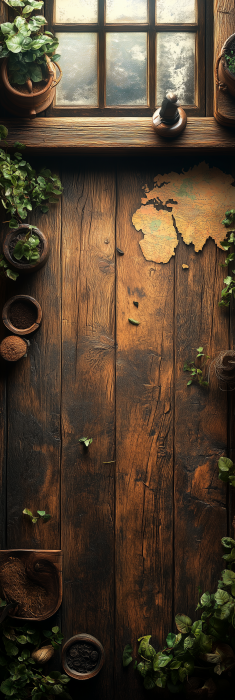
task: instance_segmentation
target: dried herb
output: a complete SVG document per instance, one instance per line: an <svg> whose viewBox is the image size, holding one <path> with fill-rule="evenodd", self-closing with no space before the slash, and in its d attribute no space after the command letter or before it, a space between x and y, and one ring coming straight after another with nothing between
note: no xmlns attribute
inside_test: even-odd
<svg viewBox="0 0 235 700"><path fill-rule="evenodd" d="M203 347L197 348L197 354L196 359L206 358L203 363L202 362L200 367L196 367L195 363L194 361L184 364L183 371L191 373L191 379L187 382L187 386L190 386L193 382L197 382L201 386L208 387L210 382L206 380L203 373L203 369L207 362L210 357L203 353Z"/></svg>
<svg viewBox="0 0 235 700"><path fill-rule="evenodd" d="M135 320L136 319L129 318L128 317L129 322L134 325L138 325L141 323Z"/></svg>
<svg viewBox="0 0 235 700"><path fill-rule="evenodd" d="M201 596L196 609L202 617L194 622L186 614L179 614L175 616L176 633L171 632L167 635L165 648L157 652L150 642L151 634L138 638L139 644L138 653L141 657L139 662L135 661L134 667L143 678L144 688L150 690L157 687L166 688L173 694L184 691L188 678L194 675L201 678L199 685L202 689L210 687L212 693L206 697L213 697L220 685L220 677L222 673L232 691L234 687L235 663L235 575L233 568L235 564L235 540L226 536L221 540L226 552L223 556L228 566L221 574L222 580L218 581L217 591L213 594L206 592ZM125 648L123 654L123 665L128 666L132 660L132 648L129 643Z"/></svg>
<svg viewBox="0 0 235 700"><path fill-rule="evenodd" d="M37 510L38 516L34 516L30 510L26 508L23 510L23 514L24 514L30 517L31 521L33 524L37 523L37 522L40 517L44 523L48 522L49 518L50 520L52 516L48 514L47 515L45 511L41 511Z"/></svg>
<svg viewBox="0 0 235 700"><path fill-rule="evenodd" d="M138 308L139 304L139 302L137 301L133 301L133 305Z"/></svg>
<svg viewBox="0 0 235 700"><path fill-rule="evenodd" d="M45 640L49 639L52 646L58 650L63 638L58 627L53 627L52 630L44 630L42 633L38 626L32 626L29 622L22 626L14 626L12 620L6 619L0 626L0 690L4 698L9 698L9 696L14 700L23 700L28 697L34 700L43 700L55 695L60 696L61 700L71 700L70 695L65 692L65 688L70 679L65 675L55 671L52 671L45 675L42 669L36 664L36 660L33 657L34 652L45 645Z"/></svg>
<svg viewBox="0 0 235 700"><path fill-rule="evenodd" d="M124 254L124 253L121 249L117 247L116 250L119 254L121 256L125 255Z"/></svg>
<svg viewBox="0 0 235 700"><path fill-rule="evenodd" d="M88 447L93 441L93 439L92 438L84 437L79 439L79 442L83 443L86 446L84 447Z"/></svg>

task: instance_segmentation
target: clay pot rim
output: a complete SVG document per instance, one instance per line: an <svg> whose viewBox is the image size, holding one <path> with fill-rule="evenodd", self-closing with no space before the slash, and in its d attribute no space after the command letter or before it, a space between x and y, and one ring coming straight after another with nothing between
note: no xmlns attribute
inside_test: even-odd
<svg viewBox="0 0 235 700"><path fill-rule="evenodd" d="M42 310L40 305L38 301L29 295L25 295L16 295L8 300L5 304L3 308L2 315L2 319L4 324L10 331L16 335L24 336L30 334L39 328L42 320ZM12 304L19 300L25 300L32 303L36 307L37 311L37 318L35 323L31 327L24 329L18 329L14 327L9 318L9 311Z"/></svg>
<svg viewBox="0 0 235 700"><path fill-rule="evenodd" d="M221 53L224 60L223 65L224 65L224 69L235 82L235 77L234 73L231 72L228 67L225 56L225 53L228 48L231 41L234 40L235 40L235 33L234 33L228 37L224 43L222 49Z"/></svg>
<svg viewBox="0 0 235 700"><path fill-rule="evenodd" d="M18 235L18 233L23 232L24 229L29 230L29 225L25 223L26 224L19 224L18 228L13 230L9 231L4 240L3 245L3 252L5 257L9 263L16 269L20 272L25 272L29 273L37 270L38 265L43 266L47 259L49 254L49 241L45 235L37 226L33 227L32 232L35 232L43 243L43 249L39 259L34 263L31 262L27 263L15 260L11 254L9 250L9 246L12 239Z"/></svg>
<svg viewBox="0 0 235 700"><path fill-rule="evenodd" d="M56 613L60 606L62 602L62 577L59 576L59 572L54 562L52 562L54 565L57 573L58 583L58 600L53 612L49 612L49 614L39 616L36 618L32 617L30 618L11 615L9 612L9 617L14 620L22 620L32 622L39 621L43 621L50 618ZM36 553L40 559L40 554L44 559L48 554L48 559L51 563L50 555L64 556L61 549L54 550L50 549L43 550L33 548L35 549L14 549L0 550L0 554L5 554L11 556L22 554L23 557L25 553Z"/></svg>
<svg viewBox="0 0 235 700"><path fill-rule="evenodd" d="M30 93L26 94L12 87L11 83L9 81L7 69L7 64L8 60L6 57L3 61L2 66L2 72L1 70L2 78L3 82L8 91L23 98L27 98L33 99L37 94L37 96L41 95L51 87L54 79L54 74L50 73L49 69L48 65L48 70L49 76L45 86L46 87L36 93ZM50 59L45 55L46 59L47 57L50 62Z"/></svg>
<svg viewBox="0 0 235 700"><path fill-rule="evenodd" d="M97 675L101 669L104 663L105 657L105 652L103 647L100 641L96 638L90 634L85 633L81 633L74 636L69 639L63 646L61 654L62 665L65 672L71 677L77 680L87 680ZM97 647L100 653L100 659L97 664L93 671L85 673L80 673L68 667L66 659L66 652L69 647L77 641L82 641L89 642L93 644Z"/></svg>

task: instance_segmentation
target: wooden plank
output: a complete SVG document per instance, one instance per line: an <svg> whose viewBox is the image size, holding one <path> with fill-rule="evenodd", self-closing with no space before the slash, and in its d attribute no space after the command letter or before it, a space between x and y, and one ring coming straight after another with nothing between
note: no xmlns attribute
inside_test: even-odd
<svg viewBox="0 0 235 700"><path fill-rule="evenodd" d="M227 444L227 395L219 390L218 383L212 368L209 389L193 385L187 388L188 374L183 372L183 363L196 358L196 347L202 346L213 360L223 348L229 347L228 313L218 305L223 284L224 272L219 263L224 261L224 253L216 247L211 238L207 241L201 253L195 254L192 246L186 246L181 238L177 250L176 258L175 363L176 367L175 394L175 602L175 613L187 613L195 620L195 609L198 599L198 587L213 591L221 572L221 537L227 533L226 487L218 478L217 462L221 454L226 454ZM182 269L182 264L188 264L189 270Z"/></svg>
<svg viewBox="0 0 235 700"><path fill-rule="evenodd" d="M106 656L105 667L88 688L82 682L79 687L79 698L88 697L89 691L99 700L109 700L113 695L113 638L114 574L113 567L114 519L114 463L104 464L114 459L115 359L115 207L116 200L115 177L113 170L93 161L92 166L73 162L68 163L63 176L64 188L62 231L63 253L63 285L62 328L63 350L62 395L62 435L63 439L62 458L62 548L64 552L64 597L62 627L65 640L77 633L90 633L99 639L104 646ZM87 450L78 440L85 435L94 439Z"/></svg>
<svg viewBox="0 0 235 700"><path fill-rule="evenodd" d="M7 394L6 390L8 367L7 363L0 357L0 549L6 547L6 441L7 437L6 433L7 419L7 407L6 403L7 399ZM4 277L0 276L0 298L1 302L0 313L1 313L7 297L7 292L14 288L14 284ZM1 231L0 235L1 249L2 251L2 242L8 230L8 226L1 223ZM6 334L3 324L1 322L0 327L0 342L2 341ZM5 211L1 205L0 210L0 221L2 222L5 218Z"/></svg>
<svg viewBox="0 0 235 700"><path fill-rule="evenodd" d="M234 0L214 0L214 65L216 65L217 57L220 55L222 47L227 38L235 32L235 9ZM218 122L226 126L235 126L235 115L234 98L228 93L221 91L215 84L214 97L214 115Z"/></svg>
<svg viewBox="0 0 235 700"><path fill-rule="evenodd" d="M120 675L121 659L124 645L132 640L135 649L138 636L151 633L157 646L165 641L165 637L171 627L172 606L173 546L173 396L174 258L166 266L146 261L139 246L139 241L143 236L134 229L131 220L133 214L139 206L144 184L152 185L159 165L132 163L129 168L126 161L118 168L117 211L117 246L124 251L124 256L117 257L117 387L116 410L117 414L116 443L117 456L116 479L116 646L117 654L115 662L116 684L116 698L142 697L139 682L131 672ZM129 316L141 322L137 328L128 322ZM133 305L133 301L139 302L138 309Z"/></svg>
<svg viewBox="0 0 235 700"><path fill-rule="evenodd" d="M61 359L60 352L61 322L60 249L61 227L61 203L50 207L49 213L45 215L35 212L28 223L34 223L49 236L51 249L48 261L44 268L26 278L21 277L15 284L14 293L26 293L36 298L42 306L43 318L41 327L30 339L29 355L11 368L8 381L8 512L7 516L8 530L7 547L60 549L60 387ZM32 525L22 513L25 506L35 512L39 509L51 514L53 518L46 524Z"/></svg>
<svg viewBox="0 0 235 700"><path fill-rule="evenodd" d="M188 118L187 128L178 138L173 141L164 140L153 130L151 118L140 118L136 117L128 118L105 118L99 117L94 119L65 117L49 118L38 118L34 121L26 120L4 120L10 132L8 139L11 148L16 140L23 141L27 147L27 152L54 153L89 153L91 149L93 153L119 154L136 153L173 153L204 150L217 152L234 149L235 145L235 135L221 126L212 118Z"/></svg>

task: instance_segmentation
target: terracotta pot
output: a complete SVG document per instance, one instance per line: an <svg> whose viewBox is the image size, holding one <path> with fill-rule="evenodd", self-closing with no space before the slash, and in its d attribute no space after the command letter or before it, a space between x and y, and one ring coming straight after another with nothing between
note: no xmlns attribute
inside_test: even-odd
<svg viewBox="0 0 235 700"><path fill-rule="evenodd" d="M86 680L91 678L98 674L102 667L105 659L105 654L104 649L101 643L94 637L92 635L83 633L74 636L67 641L64 645L62 649L62 664L65 671L69 676L77 680ZM72 645L77 642L89 642L96 647L99 654L99 658L98 662L96 666L93 670L86 673L81 673L77 672L73 669L70 669L67 663L66 652L69 648Z"/></svg>
<svg viewBox="0 0 235 700"><path fill-rule="evenodd" d="M39 302L32 297L28 295L16 295L7 301L3 308L2 315L2 319L4 324L10 331L16 335L22 335L24 336L30 334L39 328L42 320L42 310ZM21 300L23 300L34 306L37 312L36 321L28 328L21 329L14 326L10 319L10 315L11 307L14 303Z"/></svg>
<svg viewBox="0 0 235 700"><path fill-rule="evenodd" d="M49 254L49 242L45 235L35 226L31 233L35 233L43 244L43 249L39 260L35 262L28 263L22 260L18 261L13 257L13 253L10 250L10 245L12 240L20 233L26 233L29 231L29 227L26 223L18 226L18 228L13 230L8 233L4 240L3 247L3 252L6 259L12 267L20 273L30 273L34 272L38 270L44 266L48 258Z"/></svg>
<svg viewBox="0 0 235 700"><path fill-rule="evenodd" d="M26 94L19 89L13 88L8 79L7 62L7 58L4 59L1 66L1 100L4 107L17 116L33 118L39 113L46 109L51 103L55 94L55 88L61 79L62 75L62 71L56 62L51 61L47 56L46 58L48 65L48 80L44 88L37 92L30 92ZM56 66L58 67L60 74L59 78L56 80Z"/></svg>
<svg viewBox="0 0 235 700"><path fill-rule="evenodd" d="M216 83L219 89L225 92L229 92L235 98L235 75L231 73L228 68L227 63L225 57L226 52L228 49L231 42L235 40L235 34L232 34L226 41L223 46L220 54L217 59L215 70L216 72Z"/></svg>

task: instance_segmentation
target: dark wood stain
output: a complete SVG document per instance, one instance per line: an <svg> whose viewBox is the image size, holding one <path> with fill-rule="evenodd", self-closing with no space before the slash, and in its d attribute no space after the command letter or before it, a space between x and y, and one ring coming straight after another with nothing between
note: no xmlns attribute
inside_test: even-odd
<svg viewBox="0 0 235 700"><path fill-rule="evenodd" d="M151 632L157 646L163 643L168 632L174 629L175 612L195 613L199 587L213 589L221 570L220 538L227 534L227 519L231 526L235 511L235 499L231 489L227 504L225 485L217 479L217 458L229 448L235 459L234 424L235 398L220 391L213 373L209 392L194 385L187 389L183 365L200 342L213 358L222 349L234 346L234 314L218 307L224 272L219 265L224 255L209 239L199 255L180 238L175 257L166 265L145 261L139 245L142 234L134 229L131 219L140 202L143 183L152 182L155 175L175 169L173 159L168 163L147 159L140 161L70 160L59 161L64 190L61 204L51 207L49 215L34 214L29 220L50 236L51 253L47 265L29 278L23 278L15 283L1 281L1 304L15 293L31 294L42 304L43 326L32 336L28 357L11 367L0 364L1 458L0 542L2 548L62 549L64 578L62 626L65 641L75 634L90 633L99 639L105 649L106 659L100 674L86 683L71 682L70 691L74 698L104 700L139 700L145 696L141 683L129 669L123 672L121 658L124 644ZM31 525L22 515L24 507L44 509L53 516L48 524ZM92 443L86 450L78 440L84 436L93 437ZM130 325L128 318L133 316L141 325ZM116 255L116 246L124 251L124 256ZM181 264L189 265L186 276Z"/></svg>

